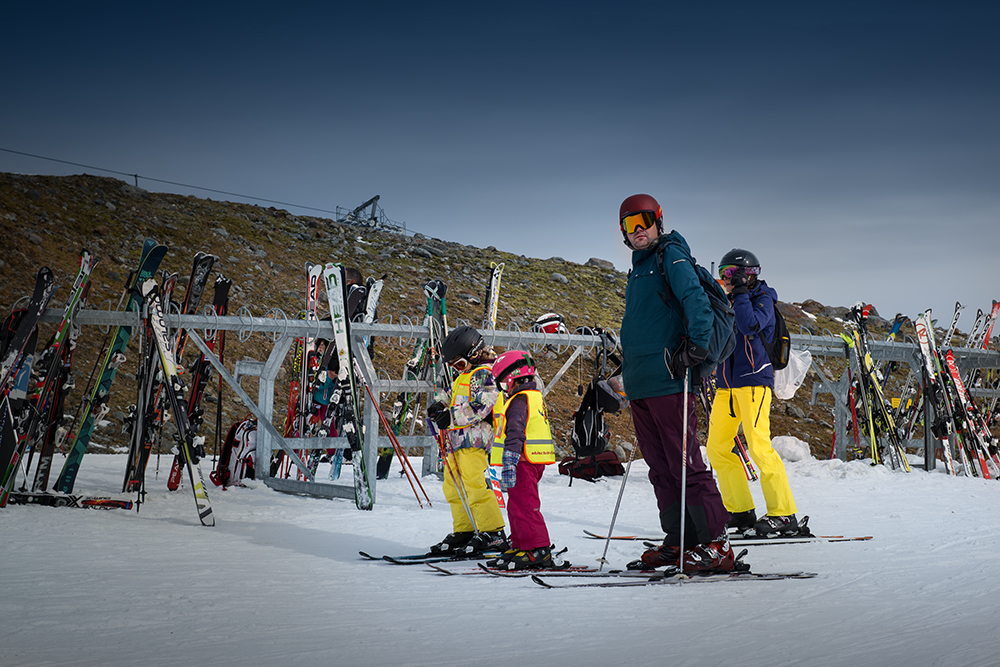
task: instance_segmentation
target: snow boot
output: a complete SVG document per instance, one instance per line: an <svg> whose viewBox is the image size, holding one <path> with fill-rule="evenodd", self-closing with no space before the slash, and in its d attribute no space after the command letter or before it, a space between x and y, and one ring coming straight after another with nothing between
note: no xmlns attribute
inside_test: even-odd
<svg viewBox="0 0 1000 667"><path fill-rule="evenodd" d="M430 547L430 552L434 554L449 554L461 552L463 547L475 536L474 532L470 531L458 532L451 533L440 542Z"/></svg>
<svg viewBox="0 0 1000 667"><path fill-rule="evenodd" d="M486 552L503 552L510 547L507 537L503 529L495 531L484 531L480 532L471 539L463 546L458 550L469 555L478 554Z"/></svg>
<svg viewBox="0 0 1000 667"><path fill-rule="evenodd" d="M767 515L760 519L753 527L758 536L765 537L775 535L793 535L799 532L799 527L795 514L784 516L775 516Z"/></svg>
<svg viewBox="0 0 1000 667"><path fill-rule="evenodd" d="M739 533L743 533L754 528L757 522L756 514L754 508L743 512L730 513L730 517L727 523L727 528L734 530Z"/></svg>
<svg viewBox="0 0 1000 667"><path fill-rule="evenodd" d="M678 566L680 559L680 547L673 545L660 545L662 546L652 548L644 552L639 560L630 562L626 565L626 569L631 570L652 570L662 566L674 567Z"/></svg>
<svg viewBox="0 0 1000 667"><path fill-rule="evenodd" d="M699 573L732 572L736 570L736 557L730 545L727 532L708 543L698 545L685 551L683 569L684 573Z"/></svg>

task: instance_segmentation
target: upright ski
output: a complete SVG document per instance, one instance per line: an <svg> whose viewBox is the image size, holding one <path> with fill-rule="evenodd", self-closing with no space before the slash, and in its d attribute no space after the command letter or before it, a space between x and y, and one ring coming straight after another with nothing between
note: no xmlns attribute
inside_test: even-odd
<svg viewBox="0 0 1000 667"><path fill-rule="evenodd" d="M359 397L353 371L351 345L350 322L347 316L346 303L347 298L344 265L335 263L327 263L323 270L323 279L326 288L339 362L338 378L340 394L336 403L342 418L340 422L342 432L347 438L353 453L352 459L354 471L355 497L357 508L367 510L372 509L374 497L369 483L363 436ZM331 409L335 402L331 400Z"/></svg>
<svg viewBox="0 0 1000 667"><path fill-rule="evenodd" d="M163 386L174 418L177 431L178 446L187 469L200 521L203 525L214 526L215 522L214 517L198 461L203 452L198 451L204 438L196 438L189 426L186 412L183 407L183 385L177 372L177 368L159 300L155 281L149 280L141 284L142 296L149 301L149 323L158 352L164 379Z"/></svg>

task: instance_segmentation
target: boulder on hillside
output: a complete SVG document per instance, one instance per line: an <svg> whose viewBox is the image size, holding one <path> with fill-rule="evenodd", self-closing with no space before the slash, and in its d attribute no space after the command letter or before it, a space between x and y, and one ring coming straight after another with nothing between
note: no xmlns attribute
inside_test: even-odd
<svg viewBox="0 0 1000 667"><path fill-rule="evenodd" d="M844 319L848 316L850 309L840 306L827 306L819 314L825 317L836 319Z"/></svg>
<svg viewBox="0 0 1000 667"><path fill-rule="evenodd" d="M611 262L603 259L597 258L592 257L584 264L590 266L594 266L604 270L615 271L615 265Z"/></svg>
<svg viewBox="0 0 1000 667"><path fill-rule="evenodd" d="M804 311L814 315L820 314L826 307L822 304L812 299L807 299L807 300L797 305Z"/></svg>
<svg viewBox="0 0 1000 667"><path fill-rule="evenodd" d="M778 301L777 306L778 310L784 318L789 329L790 333L798 333L796 325L806 330L810 333L816 333L817 327L812 318L797 304L787 303Z"/></svg>

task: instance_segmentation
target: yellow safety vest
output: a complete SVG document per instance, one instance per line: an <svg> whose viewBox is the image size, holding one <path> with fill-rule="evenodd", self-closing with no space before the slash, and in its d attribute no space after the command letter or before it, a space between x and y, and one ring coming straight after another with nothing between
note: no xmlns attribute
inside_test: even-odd
<svg viewBox="0 0 1000 667"><path fill-rule="evenodd" d="M451 395L450 407L457 406L459 398L464 396L467 401L471 399L471 378L473 374L480 370L485 369L491 372L491 365L485 364L471 369L461 374L454 380ZM464 426L457 426L451 425L448 430L455 430L468 427Z"/></svg>
<svg viewBox="0 0 1000 667"><path fill-rule="evenodd" d="M525 395L528 402L528 418L524 448L524 455L529 462L539 464L551 464L555 462L554 445L550 427L541 392L537 390L529 390L517 393ZM491 464L496 465L500 464L505 436L506 419L505 414L511 402L507 400L502 407L499 421L495 410L494 415L495 439L491 455Z"/></svg>
<svg viewBox="0 0 1000 667"><path fill-rule="evenodd" d="M490 465L498 466L502 466L502 455L504 447L506 424L506 419L505 415L506 407L506 401L502 392L493 408L494 443L491 449L490 458Z"/></svg>

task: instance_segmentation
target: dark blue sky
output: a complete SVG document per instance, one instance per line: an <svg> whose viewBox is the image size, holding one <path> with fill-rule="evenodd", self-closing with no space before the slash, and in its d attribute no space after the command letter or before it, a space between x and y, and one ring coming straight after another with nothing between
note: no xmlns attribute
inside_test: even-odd
<svg viewBox="0 0 1000 667"><path fill-rule="evenodd" d="M669 226L687 236L695 255L706 267L735 245L753 250L783 301L813 298L833 306L872 301L884 316L933 307L938 318L948 319L955 300L985 309L1000 293L995 271L1000 209L1000 12L986 3L830 3L772 2L601 4L568 3L506 4L492 8L367 2L341 6L326 3L254 5L185 3L40 3L5 9L0 147L162 179L325 209L356 206L377 193L388 216L427 235L539 257L606 258L627 269L630 259L617 228L618 204L628 195L644 191L660 199ZM77 174L82 169L0 152L0 171ZM205 193L140 181L147 189Z"/></svg>

